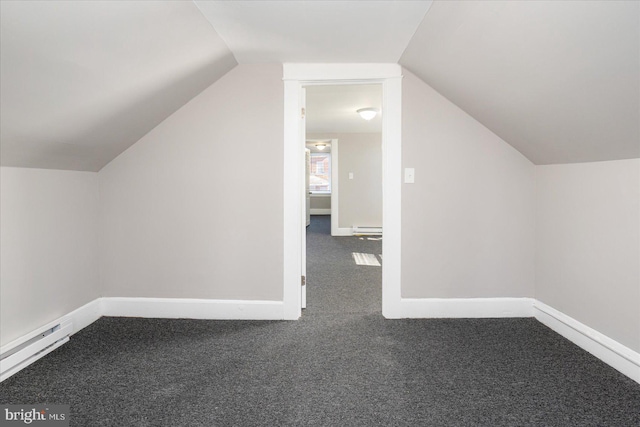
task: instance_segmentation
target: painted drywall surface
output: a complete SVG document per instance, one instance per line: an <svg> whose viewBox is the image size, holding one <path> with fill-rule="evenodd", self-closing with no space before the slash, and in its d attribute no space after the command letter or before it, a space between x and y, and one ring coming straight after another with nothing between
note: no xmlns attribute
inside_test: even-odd
<svg viewBox="0 0 640 427"><path fill-rule="evenodd" d="M532 297L534 292L535 196L535 166L517 151L408 71L404 70L403 89L402 148L403 168L415 168L415 183L402 185L402 298Z"/></svg>
<svg viewBox="0 0 640 427"><path fill-rule="evenodd" d="M328 195L311 195L310 204L311 209L330 209L331 207L331 199L330 194Z"/></svg>
<svg viewBox="0 0 640 427"><path fill-rule="evenodd" d="M431 4L431 0L391 2L385 1L236 1L216 1L196 0L196 4L226 42L240 63L375 63L396 62Z"/></svg>
<svg viewBox="0 0 640 427"><path fill-rule="evenodd" d="M183 107L99 172L101 199L101 281L105 296L267 300L282 300L283 296L283 98L282 65L239 65Z"/></svg>
<svg viewBox="0 0 640 427"><path fill-rule="evenodd" d="M308 139L338 139L339 191L339 228L349 228L355 226L364 226L377 227L382 226L382 141L380 133L315 133L306 135ZM349 173L353 173L353 179L349 178Z"/></svg>
<svg viewBox="0 0 640 427"><path fill-rule="evenodd" d="M50 322L99 297L98 258L98 178L96 173L1 167L0 172L0 282L0 344L4 345Z"/></svg>
<svg viewBox="0 0 640 427"><path fill-rule="evenodd" d="M234 67L237 63L225 43L192 2L184 1L15 1L1 1L0 6L0 61L2 65L0 76L0 108L2 112L0 119L0 163L5 166L97 171L152 129L163 120Z"/></svg>
<svg viewBox="0 0 640 427"><path fill-rule="evenodd" d="M636 158L640 156L638 114L640 104L640 1L435 1L416 31L399 62L520 151L536 164L555 164Z"/></svg>
<svg viewBox="0 0 640 427"><path fill-rule="evenodd" d="M536 244L536 299L599 331L636 351L640 351L640 159L563 165L536 166L537 223Z"/></svg>

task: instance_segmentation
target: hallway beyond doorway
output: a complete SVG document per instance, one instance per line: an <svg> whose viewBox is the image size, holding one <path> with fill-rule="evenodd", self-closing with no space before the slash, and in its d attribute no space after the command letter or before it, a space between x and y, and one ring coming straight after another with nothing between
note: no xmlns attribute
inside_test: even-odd
<svg viewBox="0 0 640 427"><path fill-rule="evenodd" d="M382 296L382 284L381 267L356 265L352 256L353 251L374 254L379 257L382 252L382 240L369 240L365 237L334 237L330 236L331 221L330 216L321 216L313 215L311 219L311 224L307 229L307 280L308 286L307 307L303 312L304 316L319 314L356 313L362 313L381 314Z"/></svg>

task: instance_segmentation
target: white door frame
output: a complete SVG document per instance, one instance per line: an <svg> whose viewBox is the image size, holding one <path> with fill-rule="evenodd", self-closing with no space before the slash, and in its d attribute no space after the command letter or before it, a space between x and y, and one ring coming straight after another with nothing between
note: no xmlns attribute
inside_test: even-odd
<svg viewBox="0 0 640 427"><path fill-rule="evenodd" d="M339 144L338 139L332 139L331 146L331 208L331 225L330 232L331 236L338 236L340 232L339 229Z"/></svg>
<svg viewBox="0 0 640 427"><path fill-rule="evenodd" d="M284 99L284 213L283 318L294 320L301 316L302 243L302 233L305 229L301 213L304 198L302 181L304 177L304 144L300 143L300 121L301 113L300 96L303 86L338 84L381 84L383 89L382 112L383 188L383 223L384 237L382 241L384 264L382 271L382 314L388 318L398 318L401 314L401 184L401 89L402 73L399 64L283 64Z"/></svg>

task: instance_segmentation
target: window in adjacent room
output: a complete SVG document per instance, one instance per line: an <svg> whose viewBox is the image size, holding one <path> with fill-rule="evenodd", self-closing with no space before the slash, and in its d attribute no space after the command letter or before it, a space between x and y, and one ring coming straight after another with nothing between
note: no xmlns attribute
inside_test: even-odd
<svg viewBox="0 0 640 427"><path fill-rule="evenodd" d="M331 153L311 153L311 159L310 184L309 188L312 193L319 194L327 194L331 192Z"/></svg>

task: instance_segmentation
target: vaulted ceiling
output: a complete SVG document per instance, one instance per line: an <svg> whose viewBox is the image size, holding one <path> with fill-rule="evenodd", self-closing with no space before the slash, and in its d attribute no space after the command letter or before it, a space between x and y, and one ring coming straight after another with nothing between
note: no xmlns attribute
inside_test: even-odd
<svg viewBox="0 0 640 427"><path fill-rule="evenodd" d="M580 162L640 157L640 1L548 1L454 2L435 2L399 62L537 164Z"/></svg>
<svg viewBox="0 0 640 427"><path fill-rule="evenodd" d="M4 1L0 2L0 157L2 166L12 166L97 171L200 92L239 63L282 62L398 62L538 164L608 160L640 157L640 2L632 1L434 1L89 1Z"/></svg>
<svg viewBox="0 0 640 427"><path fill-rule="evenodd" d="M1 1L0 6L0 121L0 154L2 165L60 169L97 171L187 102L235 66L237 62L228 48L192 2L141 1Z"/></svg>

